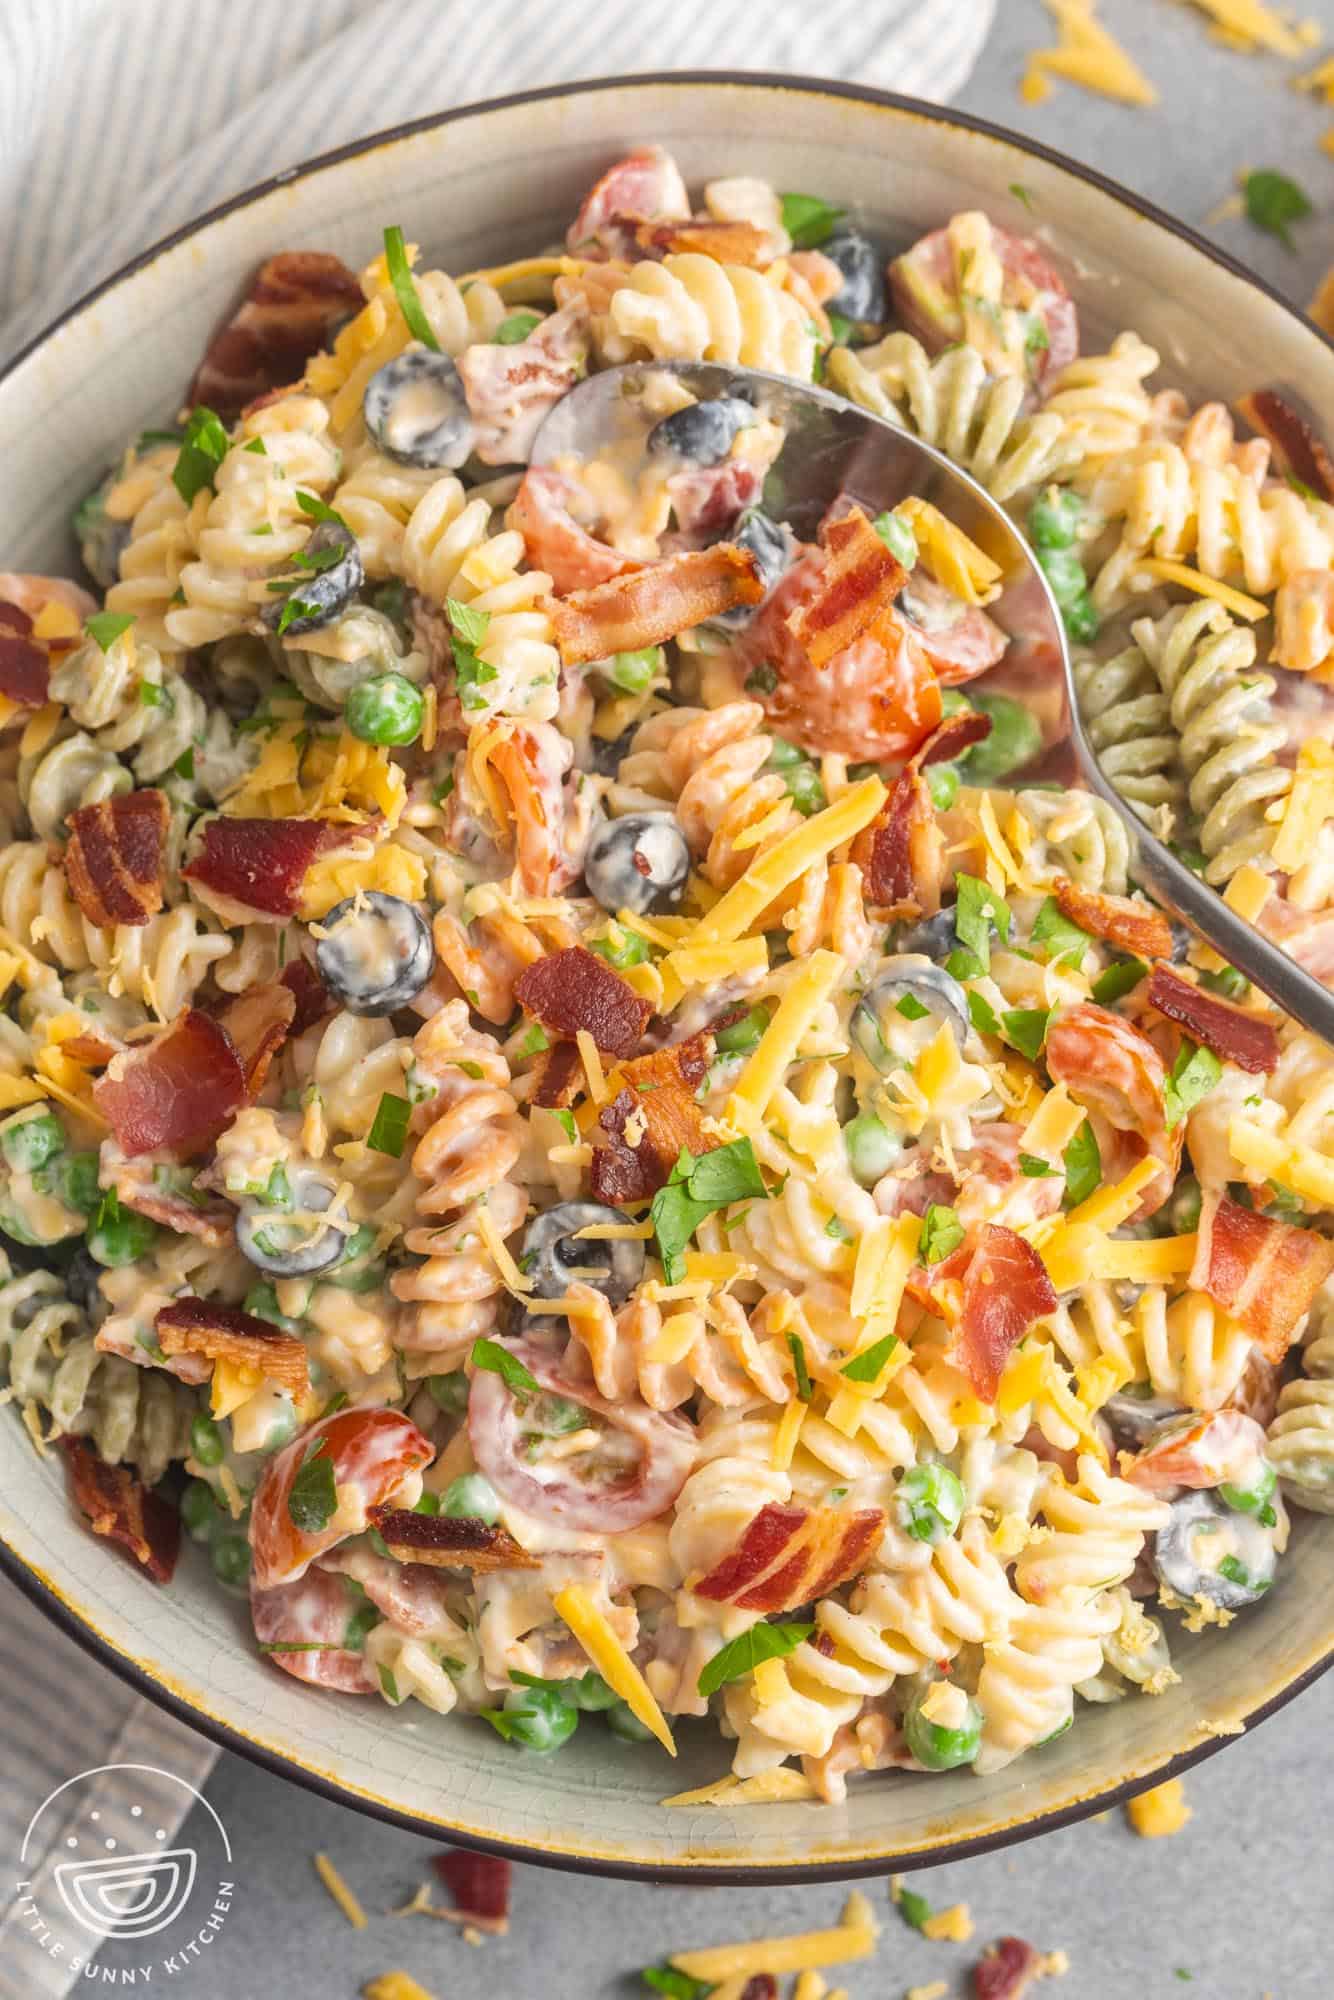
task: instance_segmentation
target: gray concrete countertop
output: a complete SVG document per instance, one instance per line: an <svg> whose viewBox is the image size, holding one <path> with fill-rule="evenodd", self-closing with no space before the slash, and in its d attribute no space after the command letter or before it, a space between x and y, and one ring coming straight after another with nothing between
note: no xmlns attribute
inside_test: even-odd
<svg viewBox="0 0 1334 2000"><path fill-rule="evenodd" d="M1070 1956L1069 1976L1049 1989L1053 2000L1155 2000L1314 2000L1330 1994L1334 1915L1330 1893L1329 1798L1334 1769L1334 1676L1186 1779L1193 1820L1178 1838L1153 1844L1133 1837L1119 1812L981 1859L915 1875L914 1884L935 1907L966 1899L978 1929L972 1946L927 1943L890 1910L884 1882L865 1884L886 1924L876 1959L847 1969L851 2000L895 2000L910 1986L944 1979L951 1997L970 1991L966 1970L988 1940L1010 1931ZM405 1967L439 2000L613 2000L644 1991L632 1973L673 1949L833 1923L844 1895L838 1886L741 1891L662 1888L516 1869L511 1934L474 1950L446 1924L383 1916L428 1874L429 1845L315 1798L226 1754L207 1788L232 1837L238 1862L237 1916L215 1953L188 1973L189 2000L247 2000L258 1994L339 2000L388 1967ZM1280 166L1300 181L1320 213L1297 226L1295 254L1239 219L1212 231L1221 244L1303 304L1334 251L1334 163L1315 146L1334 113L1285 89L1286 65L1242 56L1211 43L1199 18L1162 0L1104 0L1101 14L1157 82L1163 99L1154 112L1132 111L1059 83L1043 105L1024 105L1016 92L1026 51L1050 38L1051 20L1037 0L999 0L1000 20L961 106L1097 165L1197 227L1231 188L1239 166ZM351 1931L315 1881L310 1856L327 1849L374 1915L366 1932ZM1334 35L1334 0L1305 0L1299 10Z"/></svg>

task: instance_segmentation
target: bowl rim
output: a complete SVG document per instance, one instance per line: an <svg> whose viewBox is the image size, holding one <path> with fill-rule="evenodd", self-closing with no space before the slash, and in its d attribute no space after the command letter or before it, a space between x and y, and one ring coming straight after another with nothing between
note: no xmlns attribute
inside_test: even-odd
<svg viewBox="0 0 1334 2000"><path fill-rule="evenodd" d="M37 1567L29 1564L0 1535L0 1569L59 1629L155 1705L220 1746L318 1796L421 1837L560 1870L596 1876L711 1886L781 1885L847 1880L965 1860L1080 1821L1189 1770L1275 1713L1334 1667L1334 1631L1321 1654L1241 1716L1235 1732L1207 1737L1144 1772L975 1836L897 1852L892 1848L837 1859L802 1862L693 1862L688 1855L645 1862L505 1839L405 1810L255 1740L209 1710L183 1697L99 1632ZM701 85L845 99L967 132L1019 151L1096 190L1139 219L1148 220L1262 296L1334 351L1334 339L1265 279L1196 230L1096 168L1074 160L1057 149L969 112L869 86L811 76L732 70L649 71L549 85L455 106L392 126L304 160L234 194L164 235L88 289L41 328L0 369L0 390L61 328L177 246L277 190L374 151L485 113L553 100L649 87L688 90Z"/></svg>

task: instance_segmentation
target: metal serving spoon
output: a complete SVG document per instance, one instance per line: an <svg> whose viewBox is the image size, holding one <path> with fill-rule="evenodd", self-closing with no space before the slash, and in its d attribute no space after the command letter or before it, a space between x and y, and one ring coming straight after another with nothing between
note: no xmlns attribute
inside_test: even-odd
<svg viewBox="0 0 1334 2000"><path fill-rule="evenodd" d="M641 444L651 421L640 400L652 376L673 375L700 401L742 394L783 428L786 439L765 483L765 509L811 541L828 504L841 493L852 494L874 515L914 494L930 501L1001 566L1002 592L986 611L1012 638L1004 662L988 676L987 686L999 690L1017 671L1030 703L1036 689L1042 693L1044 748L1028 780L1080 782L1114 810L1128 834L1136 880L1299 1023L1334 1045L1334 995L1236 913L1149 831L1103 775L1079 719L1069 650L1061 613L1032 551L1005 511L974 479L924 442L834 393L780 376L714 363L636 363L593 373L555 404L538 433L530 462L542 465L568 456L581 461ZM1018 789L1025 780L1016 772L1006 780Z"/></svg>

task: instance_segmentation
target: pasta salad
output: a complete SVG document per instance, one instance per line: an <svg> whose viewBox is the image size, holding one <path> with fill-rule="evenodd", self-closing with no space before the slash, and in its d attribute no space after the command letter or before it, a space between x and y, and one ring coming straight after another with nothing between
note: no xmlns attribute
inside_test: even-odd
<svg viewBox="0 0 1334 2000"><path fill-rule="evenodd" d="M478 1715L519 1751L554 1752L582 1725L673 1748L682 1719L713 1717L752 1796L843 1797L848 1777L885 1769L994 1771L1066 1730L1076 1707L1174 1683L1166 1619L1223 1626L1281 1584L1290 1506L1334 1512L1334 1081L1326 1051L1139 893L1116 815L1055 777L1056 664L1010 635L996 563L923 496L876 515L846 494L805 541L783 520L780 425L749 389L697 402L669 363L706 359L822 383L942 448L1012 511L1036 548L1075 644L1083 712L1110 777L1221 892L1320 975L1330 975L1331 750L1316 724L1333 661L1329 460L1291 407L1261 391L1234 417L1149 385L1159 359L1132 331L1090 356L1056 255L979 213L959 214L894 258L823 198L732 177L691 196L668 154L647 146L608 168L553 251L458 279L424 268L396 226L359 279L329 254L276 254L210 344L176 423L134 439L74 519L86 579L0 576L0 1339L5 1391L41 1451L58 1444L87 1522L167 1584L185 1527L276 1669L331 1692ZM591 369L644 363L634 448L534 463L541 421Z"/></svg>

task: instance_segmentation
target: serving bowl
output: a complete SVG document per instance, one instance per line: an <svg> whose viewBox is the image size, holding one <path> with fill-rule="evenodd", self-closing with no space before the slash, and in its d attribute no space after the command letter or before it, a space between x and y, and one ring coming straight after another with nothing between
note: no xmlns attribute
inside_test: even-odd
<svg viewBox="0 0 1334 2000"><path fill-rule="evenodd" d="M969 206L1044 240L1071 280L1091 352L1130 325L1163 354L1165 378L1193 394L1230 400L1258 382L1298 388L1327 433L1334 433L1334 350L1321 334L1243 269L1103 178L978 121L873 91L772 77L679 74L568 86L438 115L319 159L233 200L150 251L73 308L0 376L0 543L7 568L60 570L72 563L68 512L130 433L167 415L212 329L255 264L277 249L326 248L359 267L393 221L424 246L424 262L458 272L528 252L558 237L595 175L632 145L653 138L674 152L689 182L746 172L847 205L896 248ZM0 1422L0 1562L18 1585L101 1661L216 1741L343 1803L426 1834L590 1872L727 1882L844 1877L958 1857L1085 1816L1187 1767L1260 1720L1334 1664L1334 1522L1301 1515L1271 1598L1226 1630L1173 1638L1183 1682L1158 1698L1083 1708L1073 1731L996 1775L882 1776L852 1788L846 1803L664 1809L662 1797L723 1775L729 1754L712 1725L683 1725L677 1763L588 1729L549 1760L517 1752L476 1722L315 1692L276 1672L255 1653L243 1605L221 1594L192 1547L165 1591L136 1574L71 1515L57 1453L40 1458L14 1416Z"/></svg>

